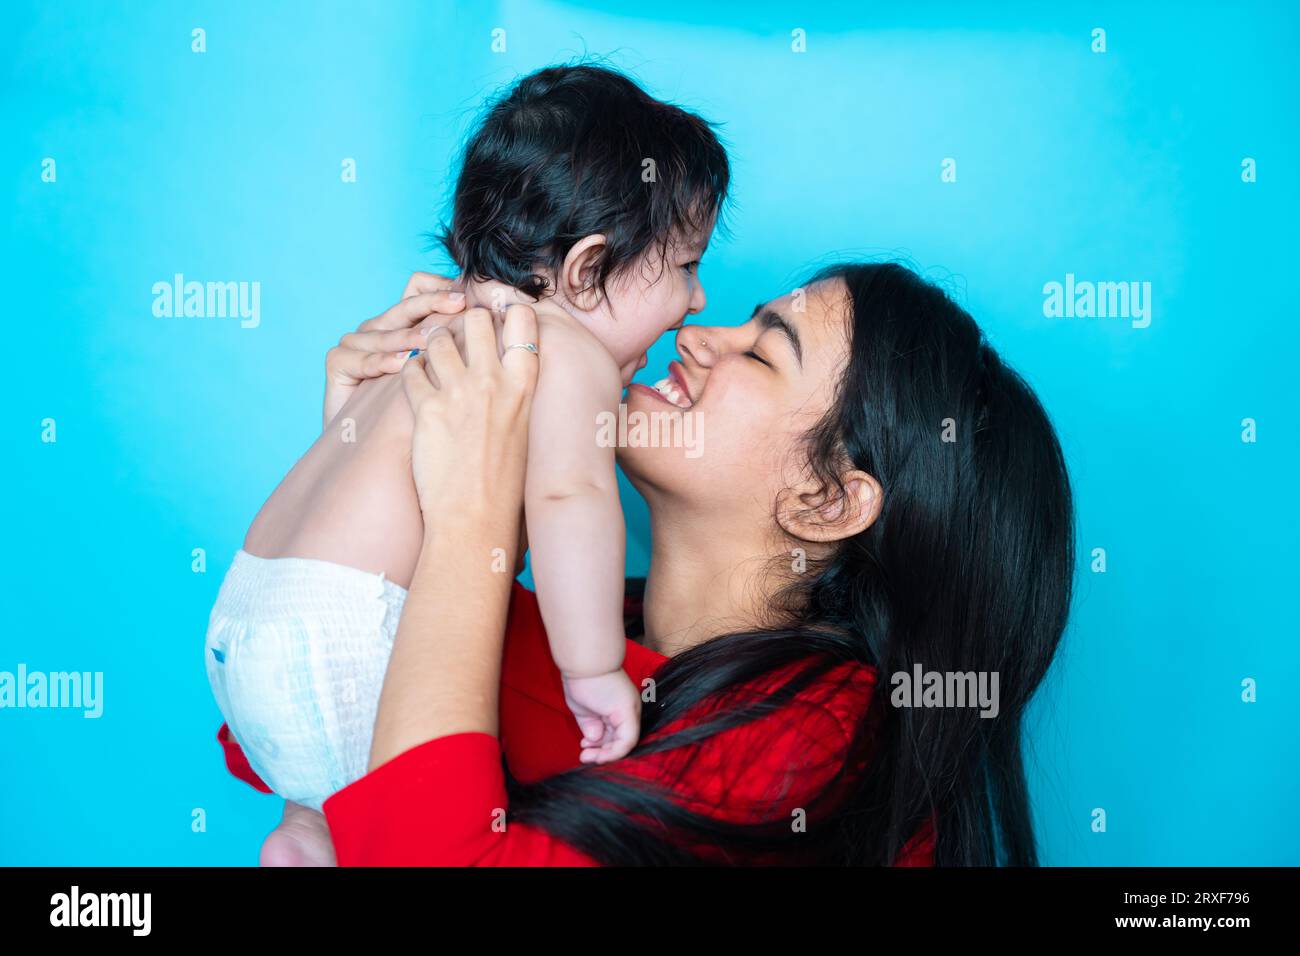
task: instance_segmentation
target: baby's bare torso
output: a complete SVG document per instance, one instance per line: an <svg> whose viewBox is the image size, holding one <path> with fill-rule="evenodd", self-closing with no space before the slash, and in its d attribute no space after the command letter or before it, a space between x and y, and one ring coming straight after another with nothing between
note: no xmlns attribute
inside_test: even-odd
<svg viewBox="0 0 1300 956"><path fill-rule="evenodd" d="M411 469L411 443L414 421L399 374L391 374L362 382L340 412L272 493L250 526L242 549L261 558L295 557L322 560L385 576L389 580L408 589L423 542L423 521ZM538 309L538 342L547 341L547 329L556 324L572 325L567 315ZM459 347L463 346L463 316L456 316L446 323ZM496 328L500 350L502 328L498 321Z"/></svg>

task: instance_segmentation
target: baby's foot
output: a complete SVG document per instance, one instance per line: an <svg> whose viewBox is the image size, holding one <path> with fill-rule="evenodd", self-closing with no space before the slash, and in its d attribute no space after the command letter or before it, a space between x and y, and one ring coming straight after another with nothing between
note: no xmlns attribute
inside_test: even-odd
<svg viewBox="0 0 1300 956"><path fill-rule="evenodd" d="M321 813L296 804L286 803L284 818L279 826L268 835L261 848L259 865L266 867L328 867L337 866L334 850L325 818Z"/></svg>

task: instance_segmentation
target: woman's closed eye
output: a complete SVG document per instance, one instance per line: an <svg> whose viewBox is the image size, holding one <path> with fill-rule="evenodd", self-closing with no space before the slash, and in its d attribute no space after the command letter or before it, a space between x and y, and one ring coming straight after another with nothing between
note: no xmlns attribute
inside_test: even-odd
<svg viewBox="0 0 1300 956"><path fill-rule="evenodd" d="M769 362L752 350L748 350L743 354L753 359L770 368L774 366Z"/></svg>

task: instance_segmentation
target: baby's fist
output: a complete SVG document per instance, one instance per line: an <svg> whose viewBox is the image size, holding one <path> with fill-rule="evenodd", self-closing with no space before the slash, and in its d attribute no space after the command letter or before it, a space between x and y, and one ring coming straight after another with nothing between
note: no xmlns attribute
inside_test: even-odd
<svg viewBox="0 0 1300 956"><path fill-rule="evenodd" d="M580 757L581 763L605 763L620 759L632 750L639 738L641 700L639 692L624 670L620 668L609 673L591 677L563 678L565 699L583 734Z"/></svg>

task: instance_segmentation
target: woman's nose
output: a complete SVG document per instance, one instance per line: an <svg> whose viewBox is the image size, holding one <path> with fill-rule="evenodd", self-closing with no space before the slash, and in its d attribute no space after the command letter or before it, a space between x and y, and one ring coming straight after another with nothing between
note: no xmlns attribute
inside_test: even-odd
<svg viewBox="0 0 1300 956"><path fill-rule="evenodd" d="M677 334L676 343L679 353L704 368L711 368L719 357L719 346L716 338L722 334L722 329L697 325L685 325Z"/></svg>

